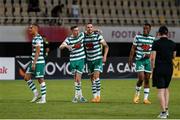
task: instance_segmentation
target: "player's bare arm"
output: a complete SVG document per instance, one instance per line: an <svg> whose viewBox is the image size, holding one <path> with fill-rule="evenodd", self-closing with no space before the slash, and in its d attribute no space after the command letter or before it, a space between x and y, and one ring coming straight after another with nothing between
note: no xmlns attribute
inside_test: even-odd
<svg viewBox="0 0 180 120"><path fill-rule="evenodd" d="M109 50L109 47L106 41L104 40L102 40L100 41L103 46L104 50L103 61L103 63L105 63L107 59L107 55Z"/></svg>
<svg viewBox="0 0 180 120"><path fill-rule="evenodd" d="M151 68L153 71L153 69L155 65L156 52L157 51L152 51L150 56L151 64Z"/></svg>
<svg viewBox="0 0 180 120"><path fill-rule="evenodd" d="M67 42L64 42L59 46L60 49L64 49L67 48L70 52L72 49L73 48L65 43Z"/></svg>
<svg viewBox="0 0 180 120"><path fill-rule="evenodd" d="M176 53L178 52L174 51L173 54L173 58L177 57L176 56Z"/></svg>
<svg viewBox="0 0 180 120"><path fill-rule="evenodd" d="M129 59L128 63L131 68L132 64L135 52L136 48L136 46L134 45L132 45L129 57Z"/></svg>
<svg viewBox="0 0 180 120"><path fill-rule="evenodd" d="M35 70L35 66L40 53L40 46L38 46L40 45L36 46L36 51L34 60L32 66L32 70Z"/></svg>
<svg viewBox="0 0 180 120"><path fill-rule="evenodd" d="M62 49L66 48L67 44L64 42L58 47L61 49Z"/></svg>

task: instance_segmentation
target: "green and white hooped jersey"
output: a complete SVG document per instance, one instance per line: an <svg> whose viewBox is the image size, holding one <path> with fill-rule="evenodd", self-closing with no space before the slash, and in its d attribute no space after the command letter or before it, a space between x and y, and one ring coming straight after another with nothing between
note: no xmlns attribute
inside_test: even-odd
<svg viewBox="0 0 180 120"><path fill-rule="evenodd" d="M83 42L84 38L84 33L82 32L76 37L70 36L65 39L65 42L66 44L71 46L72 47L72 51L70 51L70 61L74 61L78 60L83 59L85 58L85 54ZM80 43L81 44L80 48L74 48L74 45Z"/></svg>
<svg viewBox="0 0 180 120"><path fill-rule="evenodd" d="M44 46L42 37L38 34L33 38L32 43L32 58L31 56L32 60L32 64L33 63L35 56L36 50L36 46L40 46L40 53L36 63L38 64L39 63L45 63L44 57L43 53L44 55Z"/></svg>
<svg viewBox="0 0 180 120"><path fill-rule="evenodd" d="M84 42L85 48L86 53L87 61L93 61L98 59L102 59L102 50L100 41L105 39L103 37L103 36L97 33L93 33L89 35L87 34L85 34Z"/></svg>
<svg viewBox="0 0 180 120"><path fill-rule="evenodd" d="M139 60L143 58L145 54L148 55L150 55L152 49L152 45L155 39L156 38L150 35L145 36L141 34L138 35L136 35L134 39L133 44L134 45L136 46L136 52L135 50L136 54L135 60L136 59L137 60Z"/></svg>

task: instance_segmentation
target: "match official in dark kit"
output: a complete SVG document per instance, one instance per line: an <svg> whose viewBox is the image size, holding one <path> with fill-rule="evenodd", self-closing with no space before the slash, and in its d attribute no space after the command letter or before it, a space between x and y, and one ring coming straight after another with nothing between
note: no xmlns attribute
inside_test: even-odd
<svg viewBox="0 0 180 120"><path fill-rule="evenodd" d="M158 118L167 118L169 115L168 109L169 101L169 90L168 88L171 81L172 76L173 72L173 60L176 56L176 44L172 40L168 39L168 29L166 26L162 26L159 28L158 35L159 39L153 43L151 57L151 66L153 69L153 77L152 75L153 83L153 87L157 87L158 91L158 98L160 102L161 109L161 113L158 116Z"/></svg>

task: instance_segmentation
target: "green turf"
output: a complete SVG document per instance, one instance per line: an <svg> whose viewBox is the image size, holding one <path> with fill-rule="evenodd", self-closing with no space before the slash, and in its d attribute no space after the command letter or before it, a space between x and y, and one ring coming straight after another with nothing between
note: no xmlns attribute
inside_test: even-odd
<svg viewBox="0 0 180 120"><path fill-rule="evenodd" d="M123 119L128 118L126 119L137 118L144 119L149 118L147 119L152 119L156 118L160 111L160 107L159 103L157 99L157 92L155 88L151 88L150 98L153 104L149 105L144 105L143 103L137 104L132 104L132 99L134 95L134 91L136 80L102 80L102 102L97 104L88 102L89 103L79 103L75 104L71 102L74 94L74 84L73 80L46 80L47 86L47 103L42 105L37 104L33 103L29 103L32 97L32 93L23 80L18 81L0 81L0 119L4 118L9 119L14 118L18 119L22 118L27 119L35 119L35 118L39 119L43 118L49 119L47 118L54 119L62 119L64 118L71 119L75 118L80 119L90 119L97 118L102 119L100 118L107 119ZM170 103L169 107L170 117L172 119L176 118L180 118L180 109L179 105L180 101L180 96L179 92L180 84L180 80L176 80L171 81L170 92L171 92L170 97ZM90 101L92 96L91 91L91 84L89 80L83 80L82 83L83 89L83 93L84 97Z"/></svg>

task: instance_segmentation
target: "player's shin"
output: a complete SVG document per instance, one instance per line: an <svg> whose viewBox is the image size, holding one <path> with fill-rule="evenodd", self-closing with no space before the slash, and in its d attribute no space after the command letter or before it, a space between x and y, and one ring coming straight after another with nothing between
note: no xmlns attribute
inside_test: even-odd
<svg viewBox="0 0 180 120"><path fill-rule="evenodd" d="M96 81L96 86L97 94L97 98L96 98L98 103L99 102L100 102L101 97L100 99L101 95L100 97L101 91L101 86L100 79L98 78L94 81Z"/></svg>
<svg viewBox="0 0 180 120"><path fill-rule="evenodd" d="M93 97L96 98L97 96L97 87L96 89L97 86L95 81L92 81L92 89Z"/></svg>
<svg viewBox="0 0 180 120"><path fill-rule="evenodd" d="M27 81L27 84L30 89L31 89L34 94L34 96L38 96L38 92L34 83L31 79Z"/></svg>
<svg viewBox="0 0 180 120"><path fill-rule="evenodd" d="M40 85L41 89L40 87L41 91L41 99L42 101L46 101L46 86L45 82L42 82Z"/></svg>
<svg viewBox="0 0 180 120"><path fill-rule="evenodd" d="M75 96L74 97L78 99L80 88L80 84L77 82L74 83L75 87Z"/></svg>

